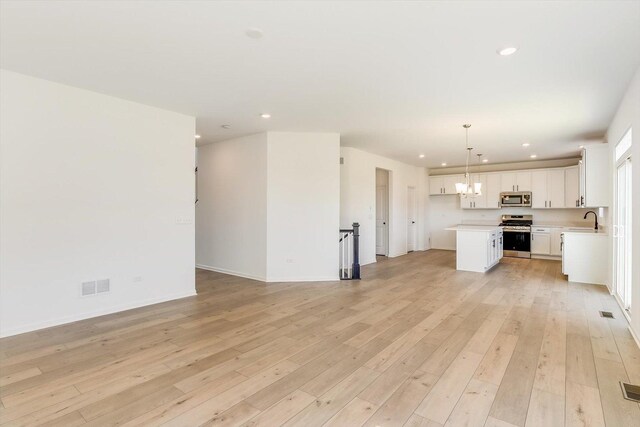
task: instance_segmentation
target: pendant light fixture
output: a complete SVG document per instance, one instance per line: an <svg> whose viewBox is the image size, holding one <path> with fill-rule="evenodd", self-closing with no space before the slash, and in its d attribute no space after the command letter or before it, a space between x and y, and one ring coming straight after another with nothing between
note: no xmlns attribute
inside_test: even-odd
<svg viewBox="0 0 640 427"><path fill-rule="evenodd" d="M472 198L481 195L481 183L472 183L471 178L469 172L469 162L470 154L473 149L472 147L469 147L468 138L468 130L471 126L471 124L464 124L465 132L466 148L467 152L466 161L466 165L464 177L464 182L456 183L456 191L460 196L462 198Z"/></svg>

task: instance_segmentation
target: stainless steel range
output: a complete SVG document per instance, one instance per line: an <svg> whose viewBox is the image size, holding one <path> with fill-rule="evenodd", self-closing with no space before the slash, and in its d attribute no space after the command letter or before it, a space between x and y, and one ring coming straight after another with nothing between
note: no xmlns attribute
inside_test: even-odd
<svg viewBox="0 0 640 427"><path fill-rule="evenodd" d="M503 226L504 236L503 244L504 256L508 257L531 258L531 235L532 215L502 215L500 226Z"/></svg>

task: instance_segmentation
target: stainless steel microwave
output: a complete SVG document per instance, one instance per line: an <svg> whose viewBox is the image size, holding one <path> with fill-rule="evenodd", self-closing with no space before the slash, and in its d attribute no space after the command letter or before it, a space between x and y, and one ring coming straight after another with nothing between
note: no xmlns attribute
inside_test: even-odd
<svg viewBox="0 0 640 427"><path fill-rule="evenodd" d="M532 192L501 192L500 195L500 203L501 207L531 207Z"/></svg>

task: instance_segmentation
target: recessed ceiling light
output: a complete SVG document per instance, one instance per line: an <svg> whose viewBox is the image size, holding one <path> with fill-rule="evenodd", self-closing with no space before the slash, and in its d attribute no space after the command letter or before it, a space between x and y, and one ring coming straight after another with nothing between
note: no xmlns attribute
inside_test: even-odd
<svg viewBox="0 0 640 427"><path fill-rule="evenodd" d="M195 136L196 139L200 139L201 137L201 135L197 134Z"/></svg>
<svg viewBox="0 0 640 427"><path fill-rule="evenodd" d="M483 163L487 163L488 161L488 159L483 159L482 161Z"/></svg>
<svg viewBox="0 0 640 427"><path fill-rule="evenodd" d="M497 53L502 56L508 56L513 54L514 53L518 50L516 47L508 47L504 48L497 50Z"/></svg>
<svg viewBox="0 0 640 427"><path fill-rule="evenodd" d="M423 158L426 156L424 154L420 154L419 157L419 158Z"/></svg>
<svg viewBox="0 0 640 427"><path fill-rule="evenodd" d="M441 166L447 166L447 164L448 163L445 162L441 163Z"/></svg>
<svg viewBox="0 0 640 427"><path fill-rule="evenodd" d="M523 143L522 146L524 147L528 147L531 145L528 143Z"/></svg>
<svg viewBox="0 0 640 427"><path fill-rule="evenodd" d="M267 113L263 113L262 115L261 113L261 117L267 119L271 117L271 115Z"/></svg>
<svg viewBox="0 0 640 427"><path fill-rule="evenodd" d="M261 29L257 28L250 28L245 31L245 35L250 38L255 39L259 39L263 37L263 32Z"/></svg>
<svg viewBox="0 0 640 427"><path fill-rule="evenodd" d="M230 129L231 126L228 124L224 124L220 126L224 129Z"/></svg>
<svg viewBox="0 0 640 427"><path fill-rule="evenodd" d="M532 154L531 156L530 154L530 158L535 158L538 156L536 154Z"/></svg>
<svg viewBox="0 0 640 427"><path fill-rule="evenodd" d="M580 145L579 148L582 149L584 148L584 145Z"/></svg>

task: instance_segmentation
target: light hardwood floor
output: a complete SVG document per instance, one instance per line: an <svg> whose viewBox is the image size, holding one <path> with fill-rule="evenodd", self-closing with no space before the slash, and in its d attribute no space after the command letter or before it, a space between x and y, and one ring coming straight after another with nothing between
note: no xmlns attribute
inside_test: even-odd
<svg viewBox="0 0 640 427"><path fill-rule="evenodd" d="M267 284L205 271L197 271L198 296L0 340L0 424L5 425L105 426L112 425L377 426L640 426L640 405L623 399L618 381L640 382L640 355L617 306L604 287L568 283L560 273L560 264L552 261L507 259L487 274L456 272L454 253L434 250L406 255L363 268L363 281L344 282ZM615 320L599 318L598 310L614 311Z"/></svg>

